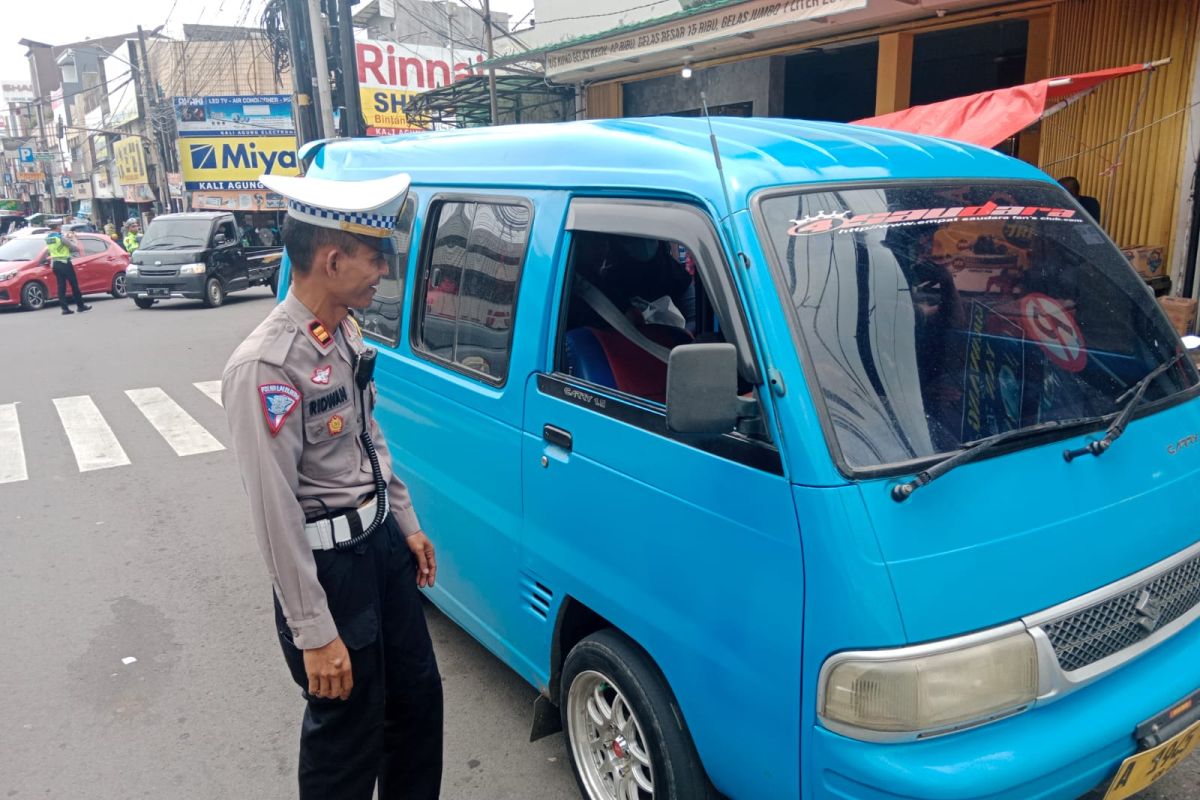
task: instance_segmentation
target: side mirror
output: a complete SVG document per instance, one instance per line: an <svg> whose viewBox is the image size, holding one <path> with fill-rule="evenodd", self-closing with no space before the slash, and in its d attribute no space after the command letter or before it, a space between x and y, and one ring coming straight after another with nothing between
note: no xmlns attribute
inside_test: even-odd
<svg viewBox="0 0 1200 800"><path fill-rule="evenodd" d="M666 423L669 430L676 433L717 434L731 432L737 423L740 409L736 350L733 344L725 343L681 344L670 351L668 366L666 399L667 403Z"/></svg>
<svg viewBox="0 0 1200 800"><path fill-rule="evenodd" d="M222 233L218 233L214 235L213 242L213 247L219 247L224 246L227 242L226 236Z"/></svg>

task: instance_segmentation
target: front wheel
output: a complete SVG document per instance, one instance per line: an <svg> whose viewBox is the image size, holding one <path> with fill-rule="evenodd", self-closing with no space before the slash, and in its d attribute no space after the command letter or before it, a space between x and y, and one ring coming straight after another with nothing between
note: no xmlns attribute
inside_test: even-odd
<svg viewBox="0 0 1200 800"><path fill-rule="evenodd" d="M221 306L225 299L225 291L217 278L213 277L208 279L205 285L205 292L203 300L205 306L209 308L215 308Z"/></svg>
<svg viewBox="0 0 1200 800"><path fill-rule="evenodd" d="M118 272L113 278L110 293L114 298L120 299L126 297L126 276L125 272Z"/></svg>
<svg viewBox="0 0 1200 800"><path fill-rule="evenodd" d="M140 309L149 309L154 305L156 301L150 298L144 297L135 297L134 300L136 306Z"/></svg>
<svg viewBox="0 0 1200 800"><path fill-rule="evenodd" d="M273 272L268 284L268 285L273 295L278 295L279 277L279 271L277 270Z"/></svg>
<svg viewBox="0 0 1200 800"><path fill-rule="evenodd" d="M564 663L560 708L571 761L579 787L587 800L700 800L715 796L683 720L683 716L663 676L645 652L625 636L613 630L604 630L587 637L573 648Z"/></svg>
<svg viewBox="0 0 1200 800"><path fill-rule="evenodd" d="M23 287L21 294L21 306L27 310L38 310L44 307L48 299L48 295L46 287L42 284L36 281L32 281Z"/></svg>

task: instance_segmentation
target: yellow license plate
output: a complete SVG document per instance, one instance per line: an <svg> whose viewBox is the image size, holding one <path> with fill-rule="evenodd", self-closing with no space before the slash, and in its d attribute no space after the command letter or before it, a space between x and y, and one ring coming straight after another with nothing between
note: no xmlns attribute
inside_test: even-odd
<svg viewBox="0 0 1200 800"><path fill-rule="evenodd" d="M1135 754L1123 762L1103 800L1124 800L1134 795L1155 782L1188 756L1200 743L1200 721L1165 742L1151 749Z"/></svg>

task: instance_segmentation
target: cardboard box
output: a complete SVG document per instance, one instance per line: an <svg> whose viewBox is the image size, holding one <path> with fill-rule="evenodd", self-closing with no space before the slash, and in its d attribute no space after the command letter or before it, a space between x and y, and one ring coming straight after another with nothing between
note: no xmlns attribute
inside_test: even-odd
<svg viewBox="0 0 1200 800"><path fill-rule="evenodd" d="M1166 313L1174 329L1182 336L1191 332L1195 326L1197 318L1198 300L1175 297L1159 297L1158 301Z"/></svg>
<svg viewBox="0 0 1200 800"><path fill-rule="evenodd" d="M1127 248L1123 248L1122 253L1139 273L1145 277L1156 277L1162 274L1165 268L1165 248L1160 245L1140 245Z"/></svg>

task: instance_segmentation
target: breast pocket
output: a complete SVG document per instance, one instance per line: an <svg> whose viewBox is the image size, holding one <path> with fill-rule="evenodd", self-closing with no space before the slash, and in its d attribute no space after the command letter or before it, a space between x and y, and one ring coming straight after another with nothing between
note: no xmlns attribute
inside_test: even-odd
<svg viewBox="0 0 1200 800"><path fill-rule="evenodd" d="M318 403L306 408L305 429L305 447L301 462L301 472L307 476L317 478L330 478L342 475L357 466L358 457L358 445L355 440L356 420L353 406L347 393L345 401L325 404Z"/></svg>

